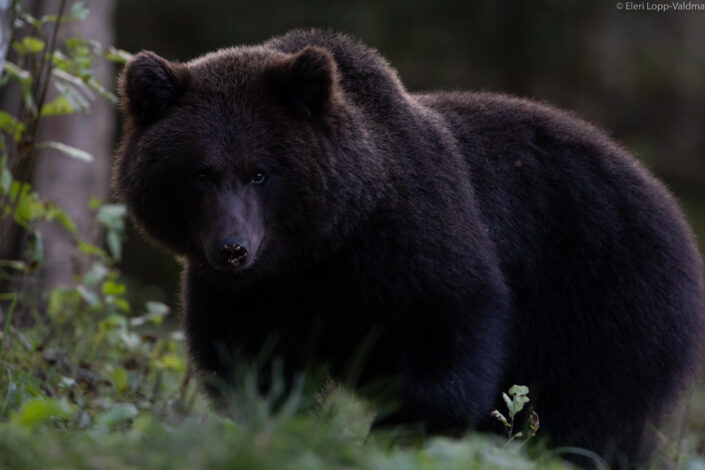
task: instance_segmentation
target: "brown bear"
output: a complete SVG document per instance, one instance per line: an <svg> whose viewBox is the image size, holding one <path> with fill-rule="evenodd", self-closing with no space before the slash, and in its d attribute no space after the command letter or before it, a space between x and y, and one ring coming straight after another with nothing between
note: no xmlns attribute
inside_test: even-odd
<svg viewBox="0 0 705 470"><path fill-rule="evenodd" d="M236 385L234 361L252 361L268 346L271 359L280 361L289 384L309 365L326 365L333 377L344 379L355 362L358 374L351 384L364 392L377 383L370 398L392 397L399 407L375 421L377 426L418 423L429 433L459 434L471 427L492 428L491 412L501 395L512 383L529 385L545 438L553 445L571 445L594 451L612 463L643 460L649 431L696 370L703 336L703 273L692 235L673 197L646 169L602 132L571 115L543 104L496 94L463 92L416 94L407 91L390 65L375 51L343 35L314 30L292 32L259 45L223 49L185 63L172 63L148 51L137 54L126 66L119 83L127 120L116 164L116 187L135 223L155 242L186 258L183 277L184 325L190 350L215 400Z"/></svg>

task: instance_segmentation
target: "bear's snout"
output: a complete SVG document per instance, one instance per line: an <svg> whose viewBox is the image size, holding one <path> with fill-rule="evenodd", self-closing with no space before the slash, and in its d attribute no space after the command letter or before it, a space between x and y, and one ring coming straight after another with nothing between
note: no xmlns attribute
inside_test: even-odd
<svg viewBox="0 0 705 470"><path fill-rule="evenodd" d="M225 237L218 242L218 252L222 259L234 267L239 267L244 261L247 255L248 249L248 245L247 241L239 237Z"/></svg>

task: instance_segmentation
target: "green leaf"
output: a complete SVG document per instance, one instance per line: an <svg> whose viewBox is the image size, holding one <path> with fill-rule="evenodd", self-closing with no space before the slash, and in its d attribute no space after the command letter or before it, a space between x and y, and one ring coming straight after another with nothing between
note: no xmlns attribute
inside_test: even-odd
<svg viewBox="0 0 705 470"><path fill-rule="evenodd" d="M529 391L529 387L522 385L513 385L509 390L509 394L512 396L524 396L528 395Z"/></svg>
<svg viewBox="0 0 705 470"><path fill-rule="evenodd" d="M179 372L185 371L185 364L181 357L174 353L169 353L159 358L155 361L155 365L160 368L169 369Z"/></svg>
<svg viewBox="0 0 705 470"><path fill-rule="evenodd" d="M110 47L104 55L106 59L116 63L120 63L122 64L126 62L132 58L132 54L124 50L115 48L116 47Z"/></svg>
<svg viewBox="0 0 705 470"><path fill-rule="evenodd" d="M31 186L27 183L21 184L16 181L12 183L11 194L14 198L19 197L15 214L15 222L24 227L28 227L31 222L44 217L46 213L46 207L39 199L36 193L31 192Z"/></svg>
<svg viewBox="0 0 705 470"><path fill-rule="evenodd" d="M511 401L506 394L503 394L503 399L507 404L509 411L509 415L510 419L513 419L515 415L522 411L525 404L529 402L528 394L529 392L529 388L522 385L514 385L509 389L509 393L512 397Z"/></svg>
<svg viewBox="0 0 705 470"><path fill-rule="evenodd" d="M117 309L119 309L126 313L130 311L130 305L128 301L122 298L111 297L107 300L109 304L113 304L119 308Z"/></svg>
<svg viewBox="0 0 705 470"><path fill-rule="evenodd" d="M31 84L32 78L30 72L19 67L12 62L6 61L4 64L4 72L6 72L9 78L12 78L20 82L27 83Z"/></svg>
<svg viewBox="0 0 705 470"><path fill-rule="evenodd" d="M56 288L51 291L49 298L48 307L49 315L59 323L63 323L77 311L81 299L80 295L75 289L61 288Z"/></svg>
<svg viewBox="0 0 705 470"><path fill-rule="evenodd" d="M106 228L121 231L124 229L124 219L126 215L126 209L124 205L118 204L106 204L99 208L97 216L98 219Z"/></svg>
<svg viewBox="0 0 705 470"><path fill-rule="evenodd" d="M21 261L15 260L10 260L0 259L0 267L7 268L23 272L30 273L31 269L27 264ZM13 295L11 294L0 294L0 298L4 295Z"/></svg>
<svg viewBox="0 0 705 470"><path fill-rule="evenodd" d="M90 256L96 256L102 259L107 260L108 258L107 254L103 249L99 247L83 241L78 241L77 246L78 250L83 253Z"/></svg>
<svg viewBox="0 0 705 470"><path fill-rule="evenodd" d="M126 285L118 283L110 280L106 280L102 285L102 291L104 295L123 295L126 291Z"/></svg>
<svg viewBox="0 0 705 470"><path fill-rule="evenodd" d="M78 285L76 289L87 304L92 307L99 307L101 303L99 296L84 286Z"/></svg>
<svg viewBox="0 0 705 470"><path fill-rule="evenodd" d="M32 116L36 116L37 110L34 100L32 87L33 81L32 75L27 71L8 61L4 63L3 75L0 79L0 86L3 86L11 80L17 81L21 87L21 93L23 101Z"/></svg>
<svg viewBox="0 0 705 470"><path fill-rule="evenodd" d="M66 82L71 84L79 89L87 95L87 96L92 97L89 86L85 82L84 77L78 75L72 72L61 70L63 69L54 69L51 73L58 78Z"/></svg>
<svg viewBox="0 0 705 470"><path fill-rule="evenodd" d="M42 108L40 112L40 116L60 115L71 114L75 113L77 109L73 107L65 95L61 95L56 98L50 102L45 104Z"/></svg>
<svg viewBox="0 0 705 470"><path fill-rule="evenodd" d="M44 247L43 240L41 232L34 230L31 235L27 237L27 242L25 250L26 257L31 263L35 265L39 265L43 262L44 258Z"/></svg>
<svg viewBox="0 0 705 470"><path fill-rule="evenodd" d="M102 56L103 54L103 48L102 44L98 41L93 39L89 39L85 42L89 45L92 50L94 55L98 56Z"/></svg>
<svg viewBox="0 0 705 470"><path fill-rule="evenodd" d="M52 70L52 74L59 80L54 80L55 86L60 93L65 96L71 105L75 108L82 111L87 111L90 107L90 102L94 97L92 90L85 81L89 78L90 70L83 73L88 75L84 78L77 76L80 72L74 72L74 64L71 59L67 59L69 63L65 66L69 68L65 71L63 66Z"/></svg>
<svg viewBox="0 0 705 470"><path fill-rule="evenodd" d="M24 11L20 8L16 8L16 12L19 17L16 23L16 28L22 27L22 23L18 21L20 17L23 20L27 23L32 25L35 29L40 30L41 28L41 21L36 19L34 16Z"/></svg>
<svg viewBox="0 0 705 470"><path fill-rule="evenodd" d="M58 15L52 14L54 15L46 15L39 19L38 21L40 26L42 25L40 24L50 23L54 23L60 19L58 18L65 18Z"/></svg>
<svg viewBox="0 0 705 470"><path fill-rule="evenodd" d="M52 56L52 60L54 67L52 73L56 74L55 70L60 70L69 74L72 69L73 65L71 59L65 55L60 51L56 50Z"/></svg>
<svg viewBox="0 0 705 470"><path fill-rule="evenodd" d="M122 252L122 234L124 231L124 219L126 215L126 209L124 205L114 204L106 204L98 210L97 218L107 229L106 240L110 254L115 261L120 261Z"/></svg>
<svg viewBox="0 0 705 470"><path fill-rule="evenodd" d="M84 151L68 145L59 142L51 141L46 141L36 145L37 148L52 148L60 151L71 157L88 162L92 162L94 158L90 154Z"/></svg>
<svg viewBox="0 0 705 470"><path fill-rule="evenodd" d="M502 397L509 411L511 411L513 406L512 400L506 393L502 393Z"/></svg>
<svg viewBox="0 0 705 470"><path fill-rule="evenodd" d="M71 73L76 76L81 80L85 82L92 77L92 73L93 53L91 49L91 42L77 36L66 40L65 44L71 58Z"/></svg>
<svg viewBox="0 0 705 470"><path fill-rule="evenodd" d="M505 428L509 428L511 425L503 414L497 410L494 410L490 413L492 417L493 417L502 423L505 427Z"/></svg>
<svg viewBox="0 0 705 470"><path fill-rule="evenodd" d="M35 37L28 36L23 38L21 42L17 42L13 43L13 48L20 54L25 54L29 53L34 54L41 52L44 48L45 44L43 40Z"/></svg>
<svg viewBox="0 0 705 470"><path fill-rule="evenodd" d="M51 418L59 418L68 419L74 414L74 408L68 402L51 399L35 399L24 402L22 406L18 412L12 414L11 421L25 427L30 428L37 424L48 420Z"/></svg>
<svg viewBox="0 0 705 470"><path fill-rule="evenodd" d="M109 251L112 257L116 261L120 261L122 252L122 240L119 232L113 230L109 230L106 236L106 239Z"/></svg>
<svg viewBox="0 0 705 470"><path fill-rule="evenodd" d="M23 133L26 128L26 125L18 120L8 113L0 110L0 130L7 131L11 135L15 141L19 141L21 138Z"/></svg>
<svg viewBox="0 0 705 470"><path fill-rule="evenodd" d="M130 318L130 324L133 326L140 326L150 321L155 324L158 325L162 323L164 318L169 312L170 310L168 306L162 303L153 301L148 301L145 305L148 314L138 317Z"/></svg>
<svg viewBox="0 0 705 470"><path fill-rule="evenodd" d="M54 215L58 223L68 232L72 234L76 234L77 229L75 224L71 218L64 211L60 210Z"/></svg>
<svg viewBox="0 0 705 470"><path fill-rule="evenodd" d="M91 77L87 82L89 87L97 92L102 96L110 101L114 104L118 104L118 98L112 93L103 87L103 85L96 79Z"/></svg>
<svg viewBox="0 0 705 470"><path fill-rule="evenodd" d="M138 348L141 344L141 339L137 334L123 330L118 332L117 337L128 350L134 350Z"/></svg>
<svg viewBox="0 0 705 470"><path fill-rule="evenodd" d="M96 424L98 428L109 429L126 422L136 417L138 413L138 411L135 405L128 403L114 404L110 409L102 413L96 420Z"/></svg>
<svg viewBox="0 0 705 470"><path fill-rule="evenodd" d="M89 8L86 6L84 2L80 1L72 5L71 11L71 15L76 19L80 21L85 20L88 16L90 12Z"/></svg>
<svg viewBox="0 0 705 470"><path fill-rule="evenodd" d="M148 313L151 318L158 318L162 319L169 313L170 309L168 306L162 303L154 301L148 301L145 305Z"/></svg>
<svg viewBox="0 0 705 470"><path fill-rule="evenodd" d="M169 337L171 341L179 342L184 341L185 341L185 336L183 332L181 331L174 331L170 333Z"/></svg>
<svg viewBox="0 0 705 470"><path fill-rule="evenodd" d="M87 113L90 109L90 102L88 98L74 86L56 81L55 86L60 93L64 96L73 108L82 113Z"/></svg>
<svg viewBox="0 0 705 470"><path fill-rule="evenodd" d="M59 206L54 203L49 202L48 205L45 216L47 221L51 221L55 219L69 234L75 235L77 230L76 225L68 214L62 210Z"/></svg>
<svg viewBox="0 0 705 470"><path fill-rule="evenodd" d="M5 195L9 193L13 180L12 175L7 166L7 157L5 154L0 160L0 194Z"/></svg>
<svg viewBox="0 0 705 470"><path fill-rule="evenodd" d="M4 111L0 111L0 130L4 130L13 131L16 126L18 125L18 121L10 114Z"/></svg>
<svg viewBox="0 0 705 470"><path fill-rule="evenodd" d="M121 315L110 315L109 317L99 323L99 331L110 331L118 329L123 330L127 327L127 321L125 317Z"/></svg>
<svg viewBox="0 0 705 470"><path fill-rule="evenodd" d="M127 370L122 367L116 367L112 373L112 379L113 383L118 390L118 391L123 392L127 389L128 385L128 379Z"/></svg>
<svg viewBox="0 0 705 470"><path fill-rule="evenodd" d="M44 49L45 45L44 41L38 38L34 37L25 37L22 41L23 47L24 45L25 50L31 53L36 53L40 52Z"/></svg>
<svg viewBox="0 0 705 470"><path fill-rule="evenodd" d="M102 281L107 276L109 272L106 266L101 263L97 262L92 264L90 268L86 272L83 277L83 284L90 288L95 286Z"/></svg>
<svg viewBox="0 0 705 470"><path fill-rule="evenodd" d="M534 437L540 428L540 422L538 414L534 411L531 411L528 419L529 425L529 432L528 430L529 437Z"/></svg>

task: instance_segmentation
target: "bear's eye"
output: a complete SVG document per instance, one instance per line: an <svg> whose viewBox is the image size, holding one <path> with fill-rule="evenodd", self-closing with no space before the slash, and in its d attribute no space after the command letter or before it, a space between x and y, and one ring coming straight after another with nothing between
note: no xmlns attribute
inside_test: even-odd
<svg viewBox="0 0 705 470"><path fill-rule="evenodd" d="M252 179L252 183L256 184L260 184L264 183L267 177L264 171L260 169L256 169L254 173Z"/></svg>
<svg viewBox="0 0 705 470"><path fill-rule="evenodd" d="M209 169L203 168L196 173L196 177L199 183L205 183L213 180L213 174Z"/></svg>

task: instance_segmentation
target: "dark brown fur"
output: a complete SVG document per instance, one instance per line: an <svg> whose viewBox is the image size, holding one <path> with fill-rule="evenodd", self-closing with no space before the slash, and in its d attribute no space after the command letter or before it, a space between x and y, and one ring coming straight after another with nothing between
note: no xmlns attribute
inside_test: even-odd
<svg viewBox="0 0 705 470"><path fill-rule="evenodd" d="M149 52L134 57L121 77L121 92L128 119L116 167L116 185L135 222L154 240L188 259L184 276L185 328L192 354L201 371L233 386L232 356L252 360L270 338L276 338L274 355L284 361L286 377L293 378L308 364L329 364L334 375L343 377L364 342L372 337L356 387L382 380L402 406L376 424L421 422L429 432L459 433L471 426L493 427L489 414L503 391L514 383L529 385L545 436L555 445L573 445L593 450L613 463L640 460L647 425L655 423L697 369L703 329L703 284L701 263L691 233L670 193L625 151L592 126L554 108L524 100L485 93L409 94L386 62L376 52L343 36L315 31L296 31L257 46L221 50L185 64L169 63ZM247 256L236 269L217 256L225 237ZM214 397L222 391L209 380Z"/></svg>

